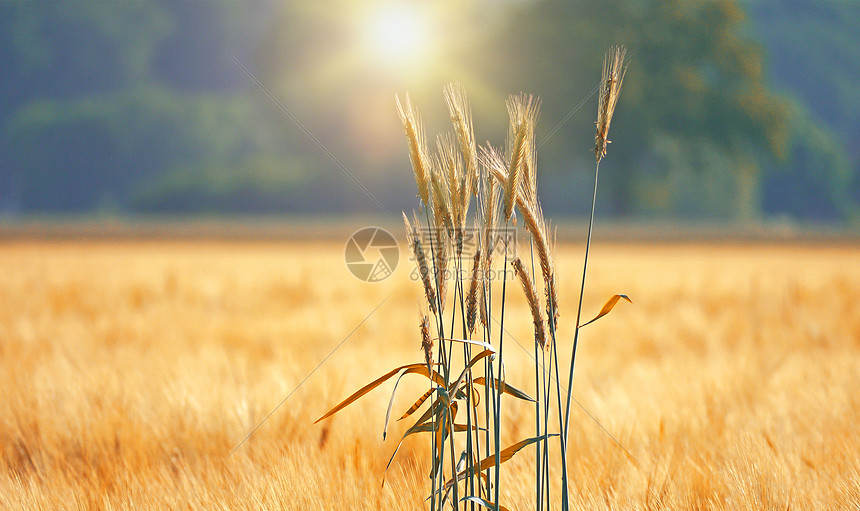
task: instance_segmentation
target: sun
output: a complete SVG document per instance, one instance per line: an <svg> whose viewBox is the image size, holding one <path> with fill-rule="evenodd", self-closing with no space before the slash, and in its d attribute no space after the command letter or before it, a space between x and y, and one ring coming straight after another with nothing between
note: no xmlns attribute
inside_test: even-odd
<svg viewBox="0 0 860 511"><path fill-rule="evenodd" d="M393 64L398 64L421 57L427 48L427 32L426 27L419 13L407 6L403 6L389 7L375 14L371 19L368 27L369 37L374 53L387 62Z"/></svg>

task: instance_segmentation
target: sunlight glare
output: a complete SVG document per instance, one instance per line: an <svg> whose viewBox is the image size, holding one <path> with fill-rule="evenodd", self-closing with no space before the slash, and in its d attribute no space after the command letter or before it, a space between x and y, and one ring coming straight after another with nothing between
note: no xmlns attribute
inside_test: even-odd
<svg viewBox="0 0 860 511"><path fill-rule="evenodd" d="M370 27L370 35L375 51L388 61L401 62L419 57L425 48L426 40L426 32L425 27L417 13L402 6L395 8L391 8L375 16Z"/></svg>

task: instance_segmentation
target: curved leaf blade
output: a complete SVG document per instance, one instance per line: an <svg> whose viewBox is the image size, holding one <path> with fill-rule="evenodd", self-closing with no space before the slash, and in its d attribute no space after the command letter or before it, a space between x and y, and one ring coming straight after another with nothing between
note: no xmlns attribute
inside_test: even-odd
<svg viewBox="0 0 860 511"><path fill-rule="evenodd" d="M496 388L500 388L502 392L525 401L535 402L535 399L531 398L528 394L504 382L499 382L499 380L494 378L496 384ZM473 378L473 383L481 385L485 385L486 381L484 376Z"/></svg>
<svg viewBox="0 0 860 511"><path fill-rule="evenodd" d="M383 433L383 440L385 440L387 435L387 427L389 423L391 413L397 388L402 378L408 374L418 374L430 378L429 371L425 365L420 367L412 367L406 370L398 377L391 395L385 417ZM445 380L434 369L433 374L433 379L438 383ZM429 393L434 389L431 389L427 394L429 397Z"/></svg>
<svg viewBox="0 0 860 511"><path fill-rule="evenodd" d="M385 440L387 435L387 427L389 423L391 411L393 406L396 391L402 378L408 374L420 374L427 376L429 373L426 367L421 368L410 368L405 370L398 378L395 383L395 385L391 395L385 417L383 433L383 440ZM424 396L429 396L433 389L432 389Z"/></svg>
<svg viewBox="0 0 860 511"><path fill-rule="evenodd" d="M557 434L549 434L530 438L516 443L501 451L499 459L501 464L509 460L520 450L536 442L556 436L560 436ZM483 471L495 465L496 461L496 455L494 454L483 459L477 466L473 466L470 470L457 473L456 481L464 480L471 473ZM448 488L454 484L455 479L453 478L446 482L444 488Z"/></svg>
<svg viewBox="0 0 860 511"><path fill-rule="evenodd" d="M482 341L468 339L446 338L445 337L444 341L451 341L474 345L482 347L486 350L491 350L495 355L496 349L489 343Z"/></svg>
<svg viewBox="0 0 860 511"><path fill-rule="evenodd" d="M409 364L398 367L392 370L366 385L351 395L314 422L315 424L333 415L354 402L392 377L400 371L405 369L409 369L423 366L427 372L426 364L420 363L415 364Z"/></svg>
<svg viewBox="0 0 860 511"><path fill-rule="evenodd" d="M431 388L416 401L398 420L402 420L406 418L412 414L420 408L423 404L430 396L434 390Z"/></svg>
<svg viewBox="0 0 860 511"><path fill-rule="evenodd" d="M632 300L626 295L622 294L616 294L611 297L604 305L601 309L597 316L585 323L578 326L581 328L589 324L590 324L611 312L618 302L622 299L632 304Z"/></svg>
<svg viewBox="0 0 860 511"><path fill-rule="evenodd" d="M468 496L470 497L465 497L460 501L474 502L481 506L492 510L496 509L496 505L492 502L482 498L474 496ZM498 508L500 510L508 511L508 508L500 505Z"/></svg>
<svg viewBox="0 0 860 511"><path fill-rule="evenodd" d="M479 361L486 357L495 355L495 350L485 350L473 357L469 362L464 368L459 376L455 382L448 387L448 391L451 392L455 391L459 386L465 376L472 367Z"/></svg>

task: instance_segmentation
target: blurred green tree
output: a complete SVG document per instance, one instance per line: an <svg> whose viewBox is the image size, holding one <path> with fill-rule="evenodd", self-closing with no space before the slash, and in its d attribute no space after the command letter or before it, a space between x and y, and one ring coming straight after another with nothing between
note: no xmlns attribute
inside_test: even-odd
<svg viewBox="0 0 860 511"><path fill-rule="evenodd" d="M0 205L24 211L86 212L103 207L128 211L282 211L290 208L297 186L301 164L284 145L279 124L283 121L268 105L245 94L247 80L227 57L223 47L235 36L236 14L244 13L235 4L156 2L145 3L81 2L0 3L0 62L10 79L3 79L4 93L0 109L0 144L4 158L0 180ZM190 62L176 59L189 53L198 60Z"/></svg>
<svg viewBox="0 0 860 511"><path fill-rule="evenodd" d="M860 123L860 92L855 79L860 75L860 2L798 0L790 2L768 2L746 1L756 36L767 46L769 53L769 66L774 85L792 93L798 100L793 128L792 157L776 172L770 173L765 183L763 207L766 212L788 214L799 217L829 219L855 215L860 216L857 206L860 202Z"/></svg>
<svg viewBox="0 0 860 511"><path fill-rule="evenodd" d="M847 217L860 196L858 137L860 133L860 102L852 80L860 64L860 9L856 3L630 0L611 2L539 1L494 3L416 2L432 46L428 53L394 64L369 45L370 31L389 3L340 0L325 5L306 2L155 2L0 2L0 211L91 211L98 208L152 212L236 211L259 212L378 211L333 162L225 54L226 47L389 209L411 208L412 179L392 96L409 90L423 112L430 135L448 128L439 90L448 81L460 81L470 93L479 141L501 142L505 132L504 96L514 91L539 93L543 102L539 135L544 206L559 215L584 213L589 202L595 98L574 114L573 106L596 86L603 53L611 44L625 44L630 51L630 68L610 137L614 141L602 165L601 206L607 213L664 217L750 219L763 212L824 219ZM768 69L795 98L777 93L768 79ZM765 42L774 55L770 69L758 39Z"/></svg>
<svg viewBox="0 0 860 511"><path fill-rule="evenodd" d="M556 84L582 83L584 72L596 81L603 49L621 42L630 49L629 68L611 137L616 143L610 147L609 171L601 172L613 213L623 216L651 211L677 212L686 203L685 196L698 191L678 186L677 173L690 173L701 177L692 181L702 183L726 172L722 201L709 201L722 207L725 200L735 201L729 211L705 210L684 212L704 216L728 216L744 219L755 217L758 209L758 185L762 163L786 156L789 139L790 102L769 90L763 71L763 52L758 44L744 36L744 11L732 0L693 2L678 0L654 0L639 2L533 2L513 11L498 40L510 64L501 66L499 71L522 64L536 82L546 76ZM566 124L555 138L580 141L580 161L585 160L589 133L582 122ZM557 93L544 94L545 103L561 104ZM527 55L539 55L543 58L527 59ZM624 162L622 168L611 161Z"/></svg>

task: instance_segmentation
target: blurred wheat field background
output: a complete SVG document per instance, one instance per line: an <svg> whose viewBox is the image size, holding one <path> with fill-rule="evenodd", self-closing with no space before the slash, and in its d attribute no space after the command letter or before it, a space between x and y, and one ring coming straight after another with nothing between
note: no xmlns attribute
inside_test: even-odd
<svg viewBox="0 0 860 511"><path fill-rule="evenodd" d="M311 424L332 405L393 366L422 361L417 325L421 289L407 275L412 270L404 249L395 276L375 285L362 282L348 274L341 245L327 242L239 243L193 242L7 242L0 249L0 509L421 509L430 465L426 441L408 441L381 486L385 466L406 424L397 423L383 444L382 425L393 382L385 385L324 424ZM581 333L570 434L571 501L576 509L860 509L860 247L685 244L652 246L598 243L593 249L583 314L594 315L606 297L621 291L634 299ZM532 324L522 293L510 293L506 326L513 341L504 355L511 383L531 393ZM582 252L580 244L560 244L560 352L569 355ZM533 450L525 449L502 469L501 504L513 509L533 508ZM503 444L521 438L534 426L533 409L526 404L507 403ZM393 413L405 411L425 382L405 379ZM342 346L301 383L343 341Z"/></svg>

